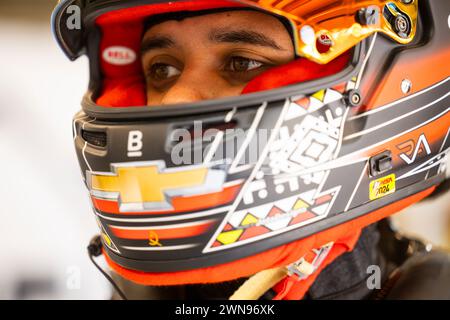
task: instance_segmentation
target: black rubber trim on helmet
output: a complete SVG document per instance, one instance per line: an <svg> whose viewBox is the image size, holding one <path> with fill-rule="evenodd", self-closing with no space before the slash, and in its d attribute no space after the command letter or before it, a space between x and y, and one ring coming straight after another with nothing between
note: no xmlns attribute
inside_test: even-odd
<svg viewBox="0 0 450 320"><path fill-rule="evenodd" d="M439 184L445 179L445 175L441 174L430 179L401 189L394 193L378 200L370 202L341 214L325 219L303 227L299 230L293 230L271 238L271 241L259 242L249 244L252 248L252 255L266 251L281 245L296 241L314 234L363 216L383 207L423 191ZM228 251L224 251L206 254L204 256L192 258L184 260L156 261L131 259L123 257L105 247L108 255L114 262L125 268L138 271L147 272L173 272L191 270L201 268L209 267L244 258L247 256L245 248L249 245L244 245Z"/></svg>

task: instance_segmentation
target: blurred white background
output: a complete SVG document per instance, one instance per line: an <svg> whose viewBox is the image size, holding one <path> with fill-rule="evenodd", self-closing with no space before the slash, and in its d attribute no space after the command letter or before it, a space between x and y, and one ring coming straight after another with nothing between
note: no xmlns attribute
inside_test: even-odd
<svg viewBox="0 0 450 320"><path fill-rule="evenodd" d="M68 61L53 40L50 30L50 13L56 1L44 0L0 0L0 163L1 173L0 192L2 203L0 210L0 299L109 299L111 288L90 262L85 249L91 237L98 232L79 170L73 146L71 121L72 117L79 108L79 102L87 86L87 60L83 58L73 63ZM449 247L450 205L450 193L437 200L420 204L408 210L408 214L403 213L396 216L395 220L404 232L425 238L438 246Z"/></svg>
<svg viewBox="0 0 450 320"><path fill-rule="evenodd" d="M0 299L37 298L76 299L80 298L95 299L109 298L109 286L87 257L86 247L91 237L98 231L80 175L73 145L71 119L79 107L79 102L87 86L87 60L83 58L73 64L68 61L54 42L50 30L50 13L56 1L32 0L0 0L0 167L2 168L0 190L2 204L0 208Z"/></svg>

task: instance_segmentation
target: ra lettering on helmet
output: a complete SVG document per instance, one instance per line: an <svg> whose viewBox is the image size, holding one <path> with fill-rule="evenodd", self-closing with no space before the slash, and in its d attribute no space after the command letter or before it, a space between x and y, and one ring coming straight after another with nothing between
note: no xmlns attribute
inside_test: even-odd
<svg viewBox="0 0 450 320"><path fill-rule="evenodd" d="M409 165L415 162L417 158L420 154L426 153L426 155L431 155L431 150L429 144L425 135L421 134L418 139L417 142L411 139L398 145L397 148L403 152L399 156L403 161Z"/></svg>

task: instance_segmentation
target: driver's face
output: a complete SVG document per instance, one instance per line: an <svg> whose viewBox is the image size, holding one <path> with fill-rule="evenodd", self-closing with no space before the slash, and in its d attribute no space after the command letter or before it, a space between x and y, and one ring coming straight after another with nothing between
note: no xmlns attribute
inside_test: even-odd
<svg viewBox="0 0 450 320"><path fill-rule="evenodd" d="M232 11L189 18L180 21L170 20L154 26L149 29L144 36L142 46L143 56L142 60L146 80L148 105L184 103L223 97L236 96L240 94L248 82L258 75L272 67L286 63L294 59L294 49L289 33L279 20L273 17L262 13L249 11Z"/></svg>

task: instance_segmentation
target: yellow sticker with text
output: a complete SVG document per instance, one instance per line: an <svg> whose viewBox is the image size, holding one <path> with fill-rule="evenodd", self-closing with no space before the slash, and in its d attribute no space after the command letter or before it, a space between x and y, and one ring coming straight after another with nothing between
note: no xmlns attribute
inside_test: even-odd
<svg viewBox="0 0 450 320"><path fill-rule="evenodd" d="M375 180L370 183L369 192L369 196L370 200L374 200L385 196L395 192L396 188L396 178L395 174L392 174L385 177Z"/></svg>

